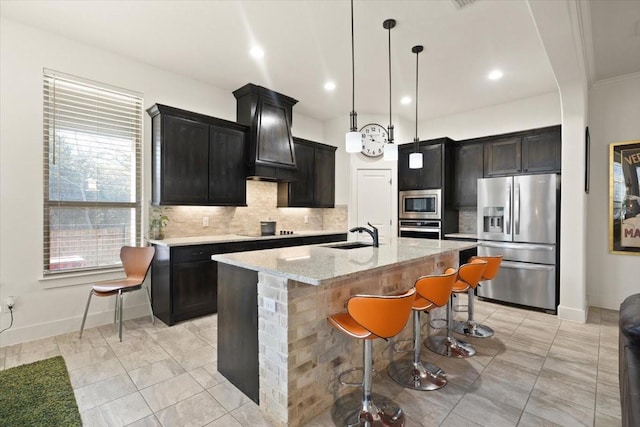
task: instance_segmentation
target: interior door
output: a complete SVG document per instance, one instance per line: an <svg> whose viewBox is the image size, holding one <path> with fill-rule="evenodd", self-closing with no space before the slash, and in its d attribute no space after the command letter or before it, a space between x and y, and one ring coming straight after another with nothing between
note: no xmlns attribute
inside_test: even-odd
<svg viewBox="0 0 640 427"><path fill-rule="evenodd" d="M357 226L367 226L368 221L379 229L379 239L380 243L388 243L391 235L391 225L392 199L391 169L359 169L357 172ZM362 239L368 241L369 236L362 235Z"/></svg>

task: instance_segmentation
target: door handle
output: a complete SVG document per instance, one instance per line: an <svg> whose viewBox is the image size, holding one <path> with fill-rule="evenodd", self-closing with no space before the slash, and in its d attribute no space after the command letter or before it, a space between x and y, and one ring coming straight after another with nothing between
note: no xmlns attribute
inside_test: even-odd
<svg viewBox="0 0 640 427"><path fill-rule="evenodd" d="M519 183L515 185L514 196L514 223L515 229L514 234L519 236L520 232L520 185Z"/></svg>
<svg viewBox="0 0 640 427"><path fill-rule="evenodd" d="M507 209L506 220L505 228L506 228L505 234L510 235L511 233L511 185L507 185L507 196L506 205Z"/></svg>

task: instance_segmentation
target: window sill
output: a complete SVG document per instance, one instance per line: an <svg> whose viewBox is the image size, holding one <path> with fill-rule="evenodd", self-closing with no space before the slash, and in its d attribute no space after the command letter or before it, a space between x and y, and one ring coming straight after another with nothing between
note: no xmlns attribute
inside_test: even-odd
<svg viewBox="0 0 640 427"><path fill-rule="evenodd" d="M42 285L44 289L58 288L72 286L89 284L107 280L113 280L125 278L123 267L117 267L109 269L79 272L53 274L41 277L39 281Z"/></svg>

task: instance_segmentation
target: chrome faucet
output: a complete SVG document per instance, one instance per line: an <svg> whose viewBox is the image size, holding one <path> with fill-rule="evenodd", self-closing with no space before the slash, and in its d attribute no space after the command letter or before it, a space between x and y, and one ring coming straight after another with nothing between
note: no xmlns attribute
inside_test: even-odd
<svg viewBox="0 0 640 427"><path fill-rule="evenodd" d="M379 247L379 240L378 229L369 222L367 223L371 228L371 230L365 227L355 227L349 230L351 232L366 232L371 235L371 236L373 240L373 246L375 247Z"/></svg>

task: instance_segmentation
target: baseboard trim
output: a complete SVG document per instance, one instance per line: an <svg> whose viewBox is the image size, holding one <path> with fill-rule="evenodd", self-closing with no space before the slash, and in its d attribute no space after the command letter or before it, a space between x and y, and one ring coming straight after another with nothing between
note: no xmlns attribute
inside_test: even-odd
<svg viewBox="0 0 640 427"><path fill-rule="evenodd" d="M586 323L588 314L588 307L584 307L583 309L578 309L561 305L558 305L557 316L562 320L567 320L576 322L581 323Z"/></svg>
<svg viewBox="0 0 640 427"><path fill-rule="evenodd" d="M13 328L3 332L0 336L0 347L9 346L31 341L55 336L72 332L79 332L82 320L82 316L51 321L19 328ZM85 326L86 329L113 323L113 309L104 312L88 314ZM124 320L128 320L145 316L149 316L149 309L148 304L144 303L136 306L124 306L123 315Z"/></svg>

